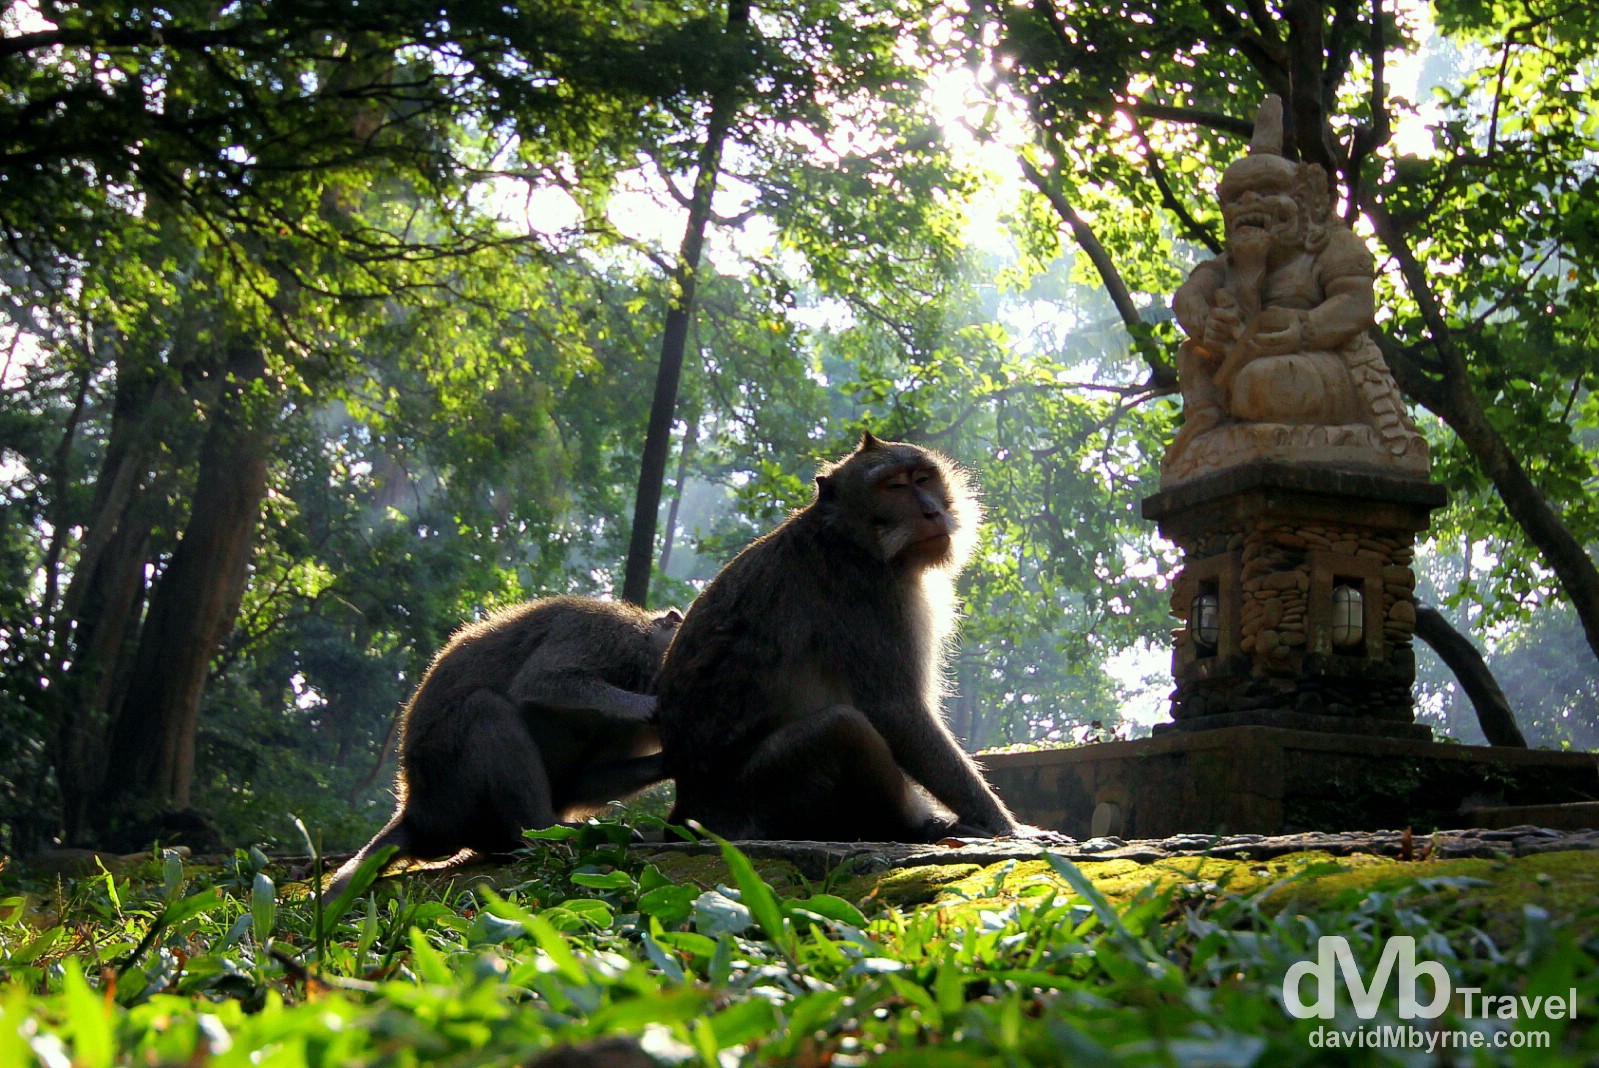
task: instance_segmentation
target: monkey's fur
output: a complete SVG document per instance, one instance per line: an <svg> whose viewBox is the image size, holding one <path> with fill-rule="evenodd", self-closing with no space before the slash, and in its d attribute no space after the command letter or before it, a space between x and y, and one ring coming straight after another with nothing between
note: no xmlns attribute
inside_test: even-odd
<svg viewBox="0 0 1599 1068"><path fill-rule="evenodd" d="M505 852L523 843L522 831L580 816L665 778L652 694L663 654L682 617L676 610L649 612L630 604L557 596L509 607L457 631L432 663L404 713L397 781L398 809L387 825L334 875L325 893L337 897L366 856L387 845L398 846L397 856L445 857L467 850L479 853Z"/></svg>
<svg viewBox="0 0 1599 1068"><path fill-rule="evenodd" d="M694 602L668 653L659 682L659 722L667 771L678 780L674 823L693 819L727 838L929 841L947 834L1006 835L1023 831L954 739L942 718L943 664L958 612L952 583L974 548L980 509L966 474L944 456L909 444L882 442L867 433L855 452L819 473L815 500L738 555ZM955 817L935 812L913 782L948 807Z"/></svg>

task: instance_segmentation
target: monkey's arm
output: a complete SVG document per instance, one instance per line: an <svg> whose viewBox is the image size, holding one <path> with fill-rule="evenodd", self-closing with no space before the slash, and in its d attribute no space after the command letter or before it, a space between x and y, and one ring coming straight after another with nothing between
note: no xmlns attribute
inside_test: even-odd
<svg viewBox="0 0 1599 1068"><path fill-rule="evenodd" d="M604 717L627 722L644 723L655 719L657 698L619 688L587 672L535 670L525 668L513 682L509 692L510 699L520 704L535 704L551 708L592 712Z"/></svg>
<svg viewBox="0 0 1599 1068"><path fill-rule="evenodd" d="M902 769L954 812L961 823L995 836L1014 835L1019 831L1017 822L983 777L977 766L961 748L935 711L918 706L908 706L869 716L884 736Z"/></svg>

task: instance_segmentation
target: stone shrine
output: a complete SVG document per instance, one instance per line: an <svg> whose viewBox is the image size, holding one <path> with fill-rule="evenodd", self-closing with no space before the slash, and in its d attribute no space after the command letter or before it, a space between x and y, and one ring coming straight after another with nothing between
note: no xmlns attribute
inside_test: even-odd
<svg viewBox="0 0 1599 1068"><path fill-rule="evenodd" d="M1224 253L1197 266L1172 298L1176 318L1188 337L1177 354L1185 421L1162 460L1161 492L1144 501L1144 512L1183 553L1183 566L1172 591L1172 611L1185 625L1174 634L1174 729L1199 729L1250 723L1428 738L1430 731L1413 723L1413 542L1445 494L1428 480L1428 453L1375 342L1374 262L1365 245L1334 212L1323 169L1282 157L1282 102L1269 96L1258 115L1249 154L1228 166L1217 189L1225 227Z"/></svg>
<svg viewBox="0 0 1599 1068"><path fill-rule="evenodd" d="M1172 724L1155 728L1187 730L1253 724L1391 736L1430 738L1430 729L1414 723L1412 688L1415 674L1413 541L1426 526L1428 512L1444 502L1443 489L1427 482L1356 469L1319 470L1268 461L1255 461L1183 483L1144 501L1144 512L1183 553L1183 566L1172 588L1172 611L1184 624L1174 632Z"/></svg>

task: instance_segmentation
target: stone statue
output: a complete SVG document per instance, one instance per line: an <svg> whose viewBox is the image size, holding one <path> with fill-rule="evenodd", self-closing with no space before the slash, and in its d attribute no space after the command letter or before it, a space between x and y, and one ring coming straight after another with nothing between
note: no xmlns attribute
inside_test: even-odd
<svg viewBox="0 0 1599 1068"><path fill-rule="evenodd" d="M1374 262L1363 241L1331 210L1327 176L1320 166L1292 162L1282 156L1282 103L1269 95L1260 108L1249 154L1228 166L1217 190L1225 226L1225 253L1198 265L1172 298L1176 318L1188 337L1179 350L1178 366L1185 421L1163 458L1162 486L1241 463L1264 459L1381 468L1392 474L1427 477L1427 446L1407 414L1393 378L1368 331L1375 323Z"/></svg>

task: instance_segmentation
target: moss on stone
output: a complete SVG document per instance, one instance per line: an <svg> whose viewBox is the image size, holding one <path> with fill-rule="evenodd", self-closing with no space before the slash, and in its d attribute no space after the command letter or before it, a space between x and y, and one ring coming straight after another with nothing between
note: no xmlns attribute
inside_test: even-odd
<svg viewBox="0 0 1599 1068"><path fill-rule="evenodd" d="M1581 938L1599 932L1599 852L1560 852L1515 859L1459 859L1417 862L1360 854L1338 858L1322 852L1303 852L1265 860L1225 859L1201 856L1170 858L1148 863L1126 860L1082 861L1077 866L1110 901L1123 906L1142 893L1162 893L1190 885L1207 894L1255 895L1272 887L1273 908L1311 908L1356 904L1365 894L1405 890L1418 906L1450 907L1497 941L1513 937L1524 922L1524 909L1531 904L1547 911ZM863 903L905 908L930 903L957 913L1051 893L1071 894L1068 884L1043 860L1033 860L989 865L962 864L908 868L838 889ZM1467 884L1432 882L1445 878L1476 880Z"/></svg>
<svg viewBox="0 0 1599 1068"><path fill-rule="evenodd" d="M911 907L933 902L968 875L983 870L973 862L947 865L926 865L896 869L878 877L865 877L853 880L837 888L840 895L861 901L863 905L879 904L894 907Z"/></svg>
<svg viewBox="0 0 1599 1068"><path fill-rule="evenodd" d="M1513 938L1525 922L1525 910L1530 905L1547 911L1573 938L1580 939L1599 933L1599 851L1565 851L1512 859L1469 858L1418 863L1384 860L1357 871L1331 873L1295 886L1288 900L1304 907L1339 904L1373 892L1392 892L1411 886L1410 899L1419 904L1452 905L1464 921L1475 924L1496 942ZM1479 884L1428 886L1429 881L1444 878L1478 880Z"/></svg>

